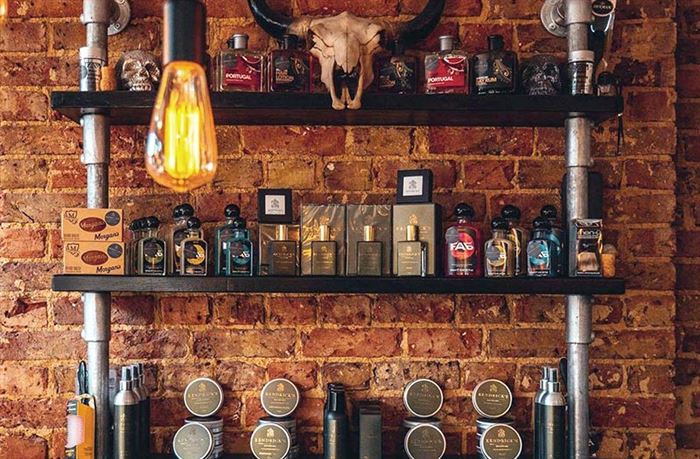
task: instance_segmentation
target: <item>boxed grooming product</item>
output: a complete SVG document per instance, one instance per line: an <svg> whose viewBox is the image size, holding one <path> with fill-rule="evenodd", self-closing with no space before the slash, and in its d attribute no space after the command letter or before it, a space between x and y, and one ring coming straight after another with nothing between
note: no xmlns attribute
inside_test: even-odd
<svg viewBox="0 0 700 459"><path fill-rule="evenodd" d="M258 230L259 232L258 243L259 249L258 253L259 257L259 275L269 275L270 258L269 255L269 242L276 240L278 224L259 224ZM287 236L289 240L299 242L301 233L299 225L285 225L287 228Z"/></svg>
<svg viewBox="0 0 700 459"><path fill-rule="evenodd" d="M382 455L382 420L380 404L376 401L364 401L359 404L358 417L359 451L359 458L380 458Z"/></svg>
<svg viewBox="0 0 700 459"><path fill-rule="evenodd" d="M124 244L121 242L69 242L64 244L64 274L82 274L105 275L124 275L125 271L125 257Z"/></svg>
<svg viewBox="0 0 700 459"><path fill-rule="evenodd" d="M346 209L345 205L303 205L301 212L301 275L345 275L345 241ZM331 245L335 245L335 273L330 272L332 267L319 273L312 273L312 255L319 257L323 261L323 254L313 254L313 245L326 249ZM322 229L328 232L324 236Z"/></svg>
<svg viewBox="0 0 700 459"><path fill-rule="evenodd" d="M576 257L569 260L569 271L572 276L581 277L602 277L602 265L601 258L603 243L603 239L602 230L603 224L601 219L576 219L571 226L570 240L576 246Z"/></svg>
<svg viewBox="0 0 700 459"><path fill-rule="evenodd" d="M423 242L427 248L427 266L426 275L431 276L439 275L441 271L441 251L439 250L441 234L441 208L438 204L429 203L425 204L402 204L394 205L392 214L393 236L392 242L393 264L393 274L398 275L398 243L406 240L407 226L414 225L418 227L418 240Z"/></svg>
<svg viewBox="0 0 700 459"><path fill-rule="evenodd" d="M366 227L371 227L374 234L373 241L382 243L381 262L381 274L385 276L391 275L392 234L391 215L391 205L346 205L346 234L347 244L346 273L350 276L358 275L358 242L366 242Z"/></svg>
<svg viewBox="0 0 700 459"><path fill-rule="evenodd" d="M103 242L119 242L123 241L123 225L122 210L118 209L97 209L75 208L66 208L61 211L62 237L64 242L90 241Z"/></svg>
<svg viewBox="0 0 700 459"><path fill-rule="evenodd" d="M258 223L268 223L291 224L293 220L292 197L292 193L291 189L258 189Z"/></svg>

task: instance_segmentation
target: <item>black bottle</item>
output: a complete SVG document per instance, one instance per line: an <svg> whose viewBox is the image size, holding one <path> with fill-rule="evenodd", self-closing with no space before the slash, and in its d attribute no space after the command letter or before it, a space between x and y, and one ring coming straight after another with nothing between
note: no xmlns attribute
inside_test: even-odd
<svg viewBox="0 0 700 459"><path fill-rule="evenodd" d="M341 384L331 382L328 386L327 398L324 413L324 459L346 459L350 457L350 451L348 421L346 409L345 387Z"/></svg>
<svg viewBox="0 0 700 459"><path fill-rule="evenodd" d="M488 37L489 51L477 54L472 57L472 93L480 95L489 94L501 94L514 93L517 86L516 77L518 73L517 64L517 56L514 52L504 50L504 40L502 35L492 35Z"/></svg>
<svg viewBox="0 0 700 459"><path fill-rule="evenodd" d="M392 51L391 56L379 60L377 67L377 87L380 92L404 94L412 94L416 92L417 84L417 61L415 57L408 56L404 55L405 47L401 41L397 40L392 43Z"/></svg>
<svg viewBox="0 0 700 459"><path fill-rule="evenodd" d="M309 92L310 78L310 56L308 52L299 49L298 37L291 35L284 35L280 45L280 49L274 50L270 53L269 72L269 92L297 92L304 93Z"/></svg>
<svg viewBox="0 0 700 459"><path fill-rule="evenodd" d="M116 395L114 401L114 430L113 434L114 448L114 459L135 459L142 457L140 453L139 446L140 441L138 429L139 417L139 396L133 389L133 383L131 369L130 367L122 367L122 375L120 383L120 390Z"/></svg>

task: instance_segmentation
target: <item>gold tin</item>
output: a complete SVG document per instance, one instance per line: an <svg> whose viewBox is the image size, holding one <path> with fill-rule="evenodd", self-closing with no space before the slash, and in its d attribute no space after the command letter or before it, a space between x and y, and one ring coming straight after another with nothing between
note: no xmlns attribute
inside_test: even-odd
<svg viewBox="0 0 700 459"><path fill-rule="evenodd" d="M260 397L262 406L266 413L273 417L282 418L290 416L298 406L300 399L300 393L297 387L289 380L282 378L270 380L263 388Z"/></svg>
<svg viewBox="0 0 700 459"><path fill-rule="evenodd" d="M211 432L203 425L199 423L187 423L178 430L173 439L173 451L178 459L205 459L209 457L213 450L214 446L214 441Z"/></svg>
<svg viewBox="0 0 700 459"><path fill-rule="evenodd" d="M403 397L403 401L406 408L412 415L421 418L429 418L434 416L441 410L444 400L444 396L442 390L438 384L429 379L416 379L408 384L404 390Z"/></svg>
<svg viewBox="0 0 700 459"><path fill-rule="evenodd" d="M254 430L250 440L250 447L253 454L257 459L284 459L290 451L291 445L291 439L289 434L286 429L278 425L270 424L260 425Z"/></svg>
<svg viewBox="0 0 700 459"><path fill-rule="evenodd" d="M412 428L406 435L404 442L404 448L409 459L438 459L442 458L446 450L446 438L440 429L431 424L421 424Z"/></svg>
<svg viewBox="0 0 700 459"><path fill-rule="evenodd" d="M478 414L486 418L499 418L506 415L512 406L513 400L513 396L511 391L506 384L499 380L495 379L490 379L481 382L477 385L472 394L472 399L473 405Z"/></svg>
<svg viewBox="0 0 700 459"><path fill-rule="evenodd" d="M223 403L223 391L221 387L217 382L210 378L202 377L194 380L189 383L184 392L184 403L189 412L195 416L204 418L212 416L218 412Z"/></svg>
<svg viewBox="0 0 700 459"><path fill-rule="evenodd" d="M513 427L503 424L497 424L487 429L481 437L479 446L482 456L486 459L515 459L519 457L523 448L522 439L519 434Z"/></svg>

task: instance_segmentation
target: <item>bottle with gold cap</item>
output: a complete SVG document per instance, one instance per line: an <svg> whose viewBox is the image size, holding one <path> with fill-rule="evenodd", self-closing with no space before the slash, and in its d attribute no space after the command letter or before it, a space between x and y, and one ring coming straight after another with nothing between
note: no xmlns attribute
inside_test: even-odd
<svg viewBox="0 0 700 459"><path fill-rule="evenodd" d="M288 229L287 225L281 224L276 226L275 236L275 240L268 242L269 275L274 276L296 276L298 271L298 245L297 241L291 240L288 235Z"/></svg>
<svg viewBox="0 0 700 459"><path fill-rule="evenodd" d="M337 273L337 245L336 241L331 240L330 233L330 226L322 223L319 227L319 239L311 242L311 274L318 276L335 276Z"/></svg>
<svg viewBox="0 0 700 459"><path fill-rule="evenodd" d="M397 247L397 261L398 265L397 276L419 276L424 277L427 273L427 249L426 244L419 240L419 227L416 225L407 225L406 230L406 240L398 242Z"/></svg>
<svg viewBox="0 0 700 459"><path fill-rule="evenodd" d="M381 276L383 265L383 245L381 241L375 241L375 227L372 225L365 225L363 228L363 240L357 242L357 269L356 271L358 276Z"/></svg>

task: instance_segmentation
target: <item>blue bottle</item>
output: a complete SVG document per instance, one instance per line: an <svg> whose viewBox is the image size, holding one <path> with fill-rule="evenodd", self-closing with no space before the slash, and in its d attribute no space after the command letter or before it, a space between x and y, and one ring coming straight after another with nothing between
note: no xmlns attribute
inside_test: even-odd
<svg viewBox="0 0 700 459"><path fill-rule="evenodd" d="M539 217L534 220L533 225L534 229L533 236L527 247L528 262L527 264L528 276L535 277L556 277L559 275L558 268L561 264L560 249L559 245L552 236L552 227L550 222L542 217Z"/></svg>
<svg viewBox="0 0 700 459"><path fill-rule="evenodd" d="M246 220L240 216L232 222L232 234L228 239L224 240L222 246L224 251L226 263L226 275L231 276L253 276L253 245L250 239L249 231L246 228Z"/></svg>
<svg viewBox="0 0 700 459"><path fill-rule="evenodd" d="M234 230L234 220L240 216L240 208L234 204L230 204L225 207L224 214L226 219L225 224L218 228L217 228L215 236L214 258L215 276L223 276L227 275L226 267L227 263L223 246L226 240L232 237Z"/></svg>
<svg viewBox="0 0 700 459"><path fill-rule="evenodd" d="M540 216L549 222L551 227L549 234L550 239L558 246L560 255L556 268L558 275L565 275L565 246L566 236L563 229L558 223L557 208L552 205L547 205L541 208Z"/></svg>

